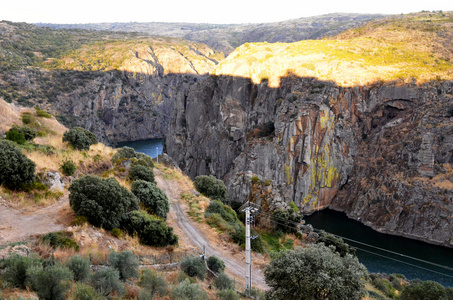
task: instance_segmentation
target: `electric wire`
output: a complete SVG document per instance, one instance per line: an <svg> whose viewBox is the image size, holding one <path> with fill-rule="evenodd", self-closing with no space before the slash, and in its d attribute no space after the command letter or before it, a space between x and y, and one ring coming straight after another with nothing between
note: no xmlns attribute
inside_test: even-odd
<svg viewBox="0 0 453 300"><path fill-rule="evenodd" d="M453 268L428 261L417 258L396 252L368 244L351 239L343 237L339 235L327 232L328 233L340 238L365 246L397 255L433 266L451 271L453 271ZM356 246L350 246L364 252L366 252L378 256L392 260L421 269L435 273L452 278L453 276L440 272L417 265L402 261L395 258L390 257L367 250L360 248ZM260 216L264 216L269 217L269 220L274 223L290 228L298 230L297 226L291 226L286 223L291 223L296 224L295 222L282 219L283 218L274 217L273 215L261 212L254 217ZM323 231L322 230L313 228L317 232ZM283 223L275 221L275 219L279 220L285 222Z"/></svg>

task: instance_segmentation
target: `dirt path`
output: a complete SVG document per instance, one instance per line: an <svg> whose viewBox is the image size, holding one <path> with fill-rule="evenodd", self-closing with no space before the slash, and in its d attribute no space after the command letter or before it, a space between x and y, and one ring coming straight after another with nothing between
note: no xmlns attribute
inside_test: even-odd
<svg viewBox="0 0 453 300"><path fill-rule="evenodd" d="M0 199L0 246L24 240L34 235L47 233L49 232L63 230L66 226L61 221L63 216L62 211L69 206L68 196L64 195L60 200L46 207L42 208L17 209L9 206L3 199Z"/></svg>
<svg viewBox="0 0 453 300"><path fill-rule="evenodd" d="M205 250L207 256L216 256L222 259L225 263L226 267L226 271L238 278L244 278L245 272L245 256L244 252L236 253L231 249L226 248L219 243L209 238L202 228L190 219L184 211L185 205L180 200L180 195L183 190L176 181L166 180L156 169L156 180L157 184L165 193L169 199L171 206L169 221L176 224L182 232L178 232L180 239L182 238L184 242ZM262 270L258 268L253 268L252 275L252 286L262 289L267 289L264 279Z"/></svg>

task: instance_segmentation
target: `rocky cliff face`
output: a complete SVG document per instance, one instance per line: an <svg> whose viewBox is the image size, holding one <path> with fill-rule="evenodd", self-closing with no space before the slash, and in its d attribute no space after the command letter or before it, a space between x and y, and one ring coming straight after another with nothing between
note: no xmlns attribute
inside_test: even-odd
<svg viewBox="0 0 453 300"><path fill-rule="evenodd" d="M453 137L452 104L453 82L433 82L421 85L406 83L389 83L347 88L309 78L283 77L279 88L270 88L264 80L261 84L253 84L249 79L229 76L209 76L193 86L187 97L177 100L166 142L168 152L190 176L213 174L227 182L230 201L257 201L263 205L286 206L293 200L306 214L327 207L346 212L350 216L380 231L406 236L453 247Z"/></svg>

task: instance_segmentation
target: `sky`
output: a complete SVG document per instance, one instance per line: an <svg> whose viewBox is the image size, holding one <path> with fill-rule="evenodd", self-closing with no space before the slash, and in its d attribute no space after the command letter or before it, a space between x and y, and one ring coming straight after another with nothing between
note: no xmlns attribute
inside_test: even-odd
<svg viewBox="0 0 453 300"><path fill-rule="evenodd" d="M63 23L67 24L82 23L123 22L178 22L224 24L263 23L282 21L292 19L338 12L351 13L369 13L396 14L436 10L453 11L453 0L382 0L378 1L354 0L227 0L220 1L210 0L136 0L132 1L98 0L75 0L71 1L53 0L2 0L0 11L0 20L6 20L16 22L39 23Z"/></svg>

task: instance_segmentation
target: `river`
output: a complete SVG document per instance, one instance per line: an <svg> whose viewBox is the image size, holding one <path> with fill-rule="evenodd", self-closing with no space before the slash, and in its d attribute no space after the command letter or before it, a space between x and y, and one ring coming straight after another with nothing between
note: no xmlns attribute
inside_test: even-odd
<svg viewBox="0 0 453 300"><path fill-rule="evenodd" d="M312 224L314 228L323 230L343 237L348 244L357 248L357 255L361 263L365 265L370 272L375 273L385 273L389 274L396 273L405 275L409 279L413 279L418 278L422 280L431 280L436 281L446 286L453 286L453 249L430 244L415 240L381 233L377 232L357 221L349 219L344 213L334 211L326 209L322 211L314 213L304 218L308 224ZM134 148L137 152L142 152L154 158L162 153L163 145L163 139L153 139L140 141L119 143L118 147L127 146Z"/></svg>

